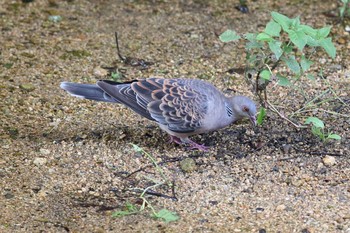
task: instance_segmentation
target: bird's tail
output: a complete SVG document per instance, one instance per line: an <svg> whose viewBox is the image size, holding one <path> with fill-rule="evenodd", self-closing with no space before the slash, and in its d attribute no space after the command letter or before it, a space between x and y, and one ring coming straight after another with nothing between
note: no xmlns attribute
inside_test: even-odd
<svg viewBox="0 0 350 233"><path fill-rule="evenodd" d="M118 101L113 98L106 93L100 88L97 85L93 84L85 84L66 82L62 82L60 85L61 88L66 91L73 96L86 99L98 101L109 102L114 102L118 103Z"/></svg>

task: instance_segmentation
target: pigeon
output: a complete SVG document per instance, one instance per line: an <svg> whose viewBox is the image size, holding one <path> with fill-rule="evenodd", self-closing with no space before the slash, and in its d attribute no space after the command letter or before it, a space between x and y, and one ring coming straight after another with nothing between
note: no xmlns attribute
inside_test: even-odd
<svg viewBox="0 0 350 233"><path fill-rule="evenodd" d="M68 82L62 82L59 86L73 96L91 100L123 104L140 115L158 124L162 130L166 131L170 136L170 142L174 142L178 144L186 144L189 149L197 149L203 151L207 151L209 147L199 144L189 139L189 136L214 131L225 127L236 121L247 117L255 127L256 123L256 105L252 100L244 96L239 96L227 97L214 86L210 83L202 80L194 79L179 79L147 78L124 82L116 82L108 80L101 80L94 84L84 84Z"/></svg>

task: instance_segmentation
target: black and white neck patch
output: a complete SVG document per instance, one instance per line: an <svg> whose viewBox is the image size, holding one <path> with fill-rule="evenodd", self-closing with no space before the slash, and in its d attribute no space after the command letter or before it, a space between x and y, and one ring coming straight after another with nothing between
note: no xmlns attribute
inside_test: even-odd
<svg viewBox="0 0 350 233"><path fill-rule="evenodd" d="M226 112L229 118L230 117L233 115L233 111L227 104L226 102L225 105Z"/></svg>

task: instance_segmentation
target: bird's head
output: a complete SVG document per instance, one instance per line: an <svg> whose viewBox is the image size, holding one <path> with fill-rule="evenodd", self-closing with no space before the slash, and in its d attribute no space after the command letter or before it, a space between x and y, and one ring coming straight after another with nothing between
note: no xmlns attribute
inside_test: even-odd
<svg viewBox="0 0 350 233"><path fill-rule="evenodd" d="M257 111L255 103L250 99L248 97L242 96L236 96L232 98L232 106L234 110L234 114L236 115L237 119L238 120L244 118L248 118L251 122L254 127L256 124L256 115Z"/></svg>

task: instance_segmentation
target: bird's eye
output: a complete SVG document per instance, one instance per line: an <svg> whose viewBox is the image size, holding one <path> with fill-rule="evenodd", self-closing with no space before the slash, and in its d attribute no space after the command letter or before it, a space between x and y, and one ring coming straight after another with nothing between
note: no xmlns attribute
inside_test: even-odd
<svg viewBox="0 0 350 233"><path fill-rule="evenodd" d="M245 112L249 112L249 108L245 106L243 108L244 113Z"/></svg>

